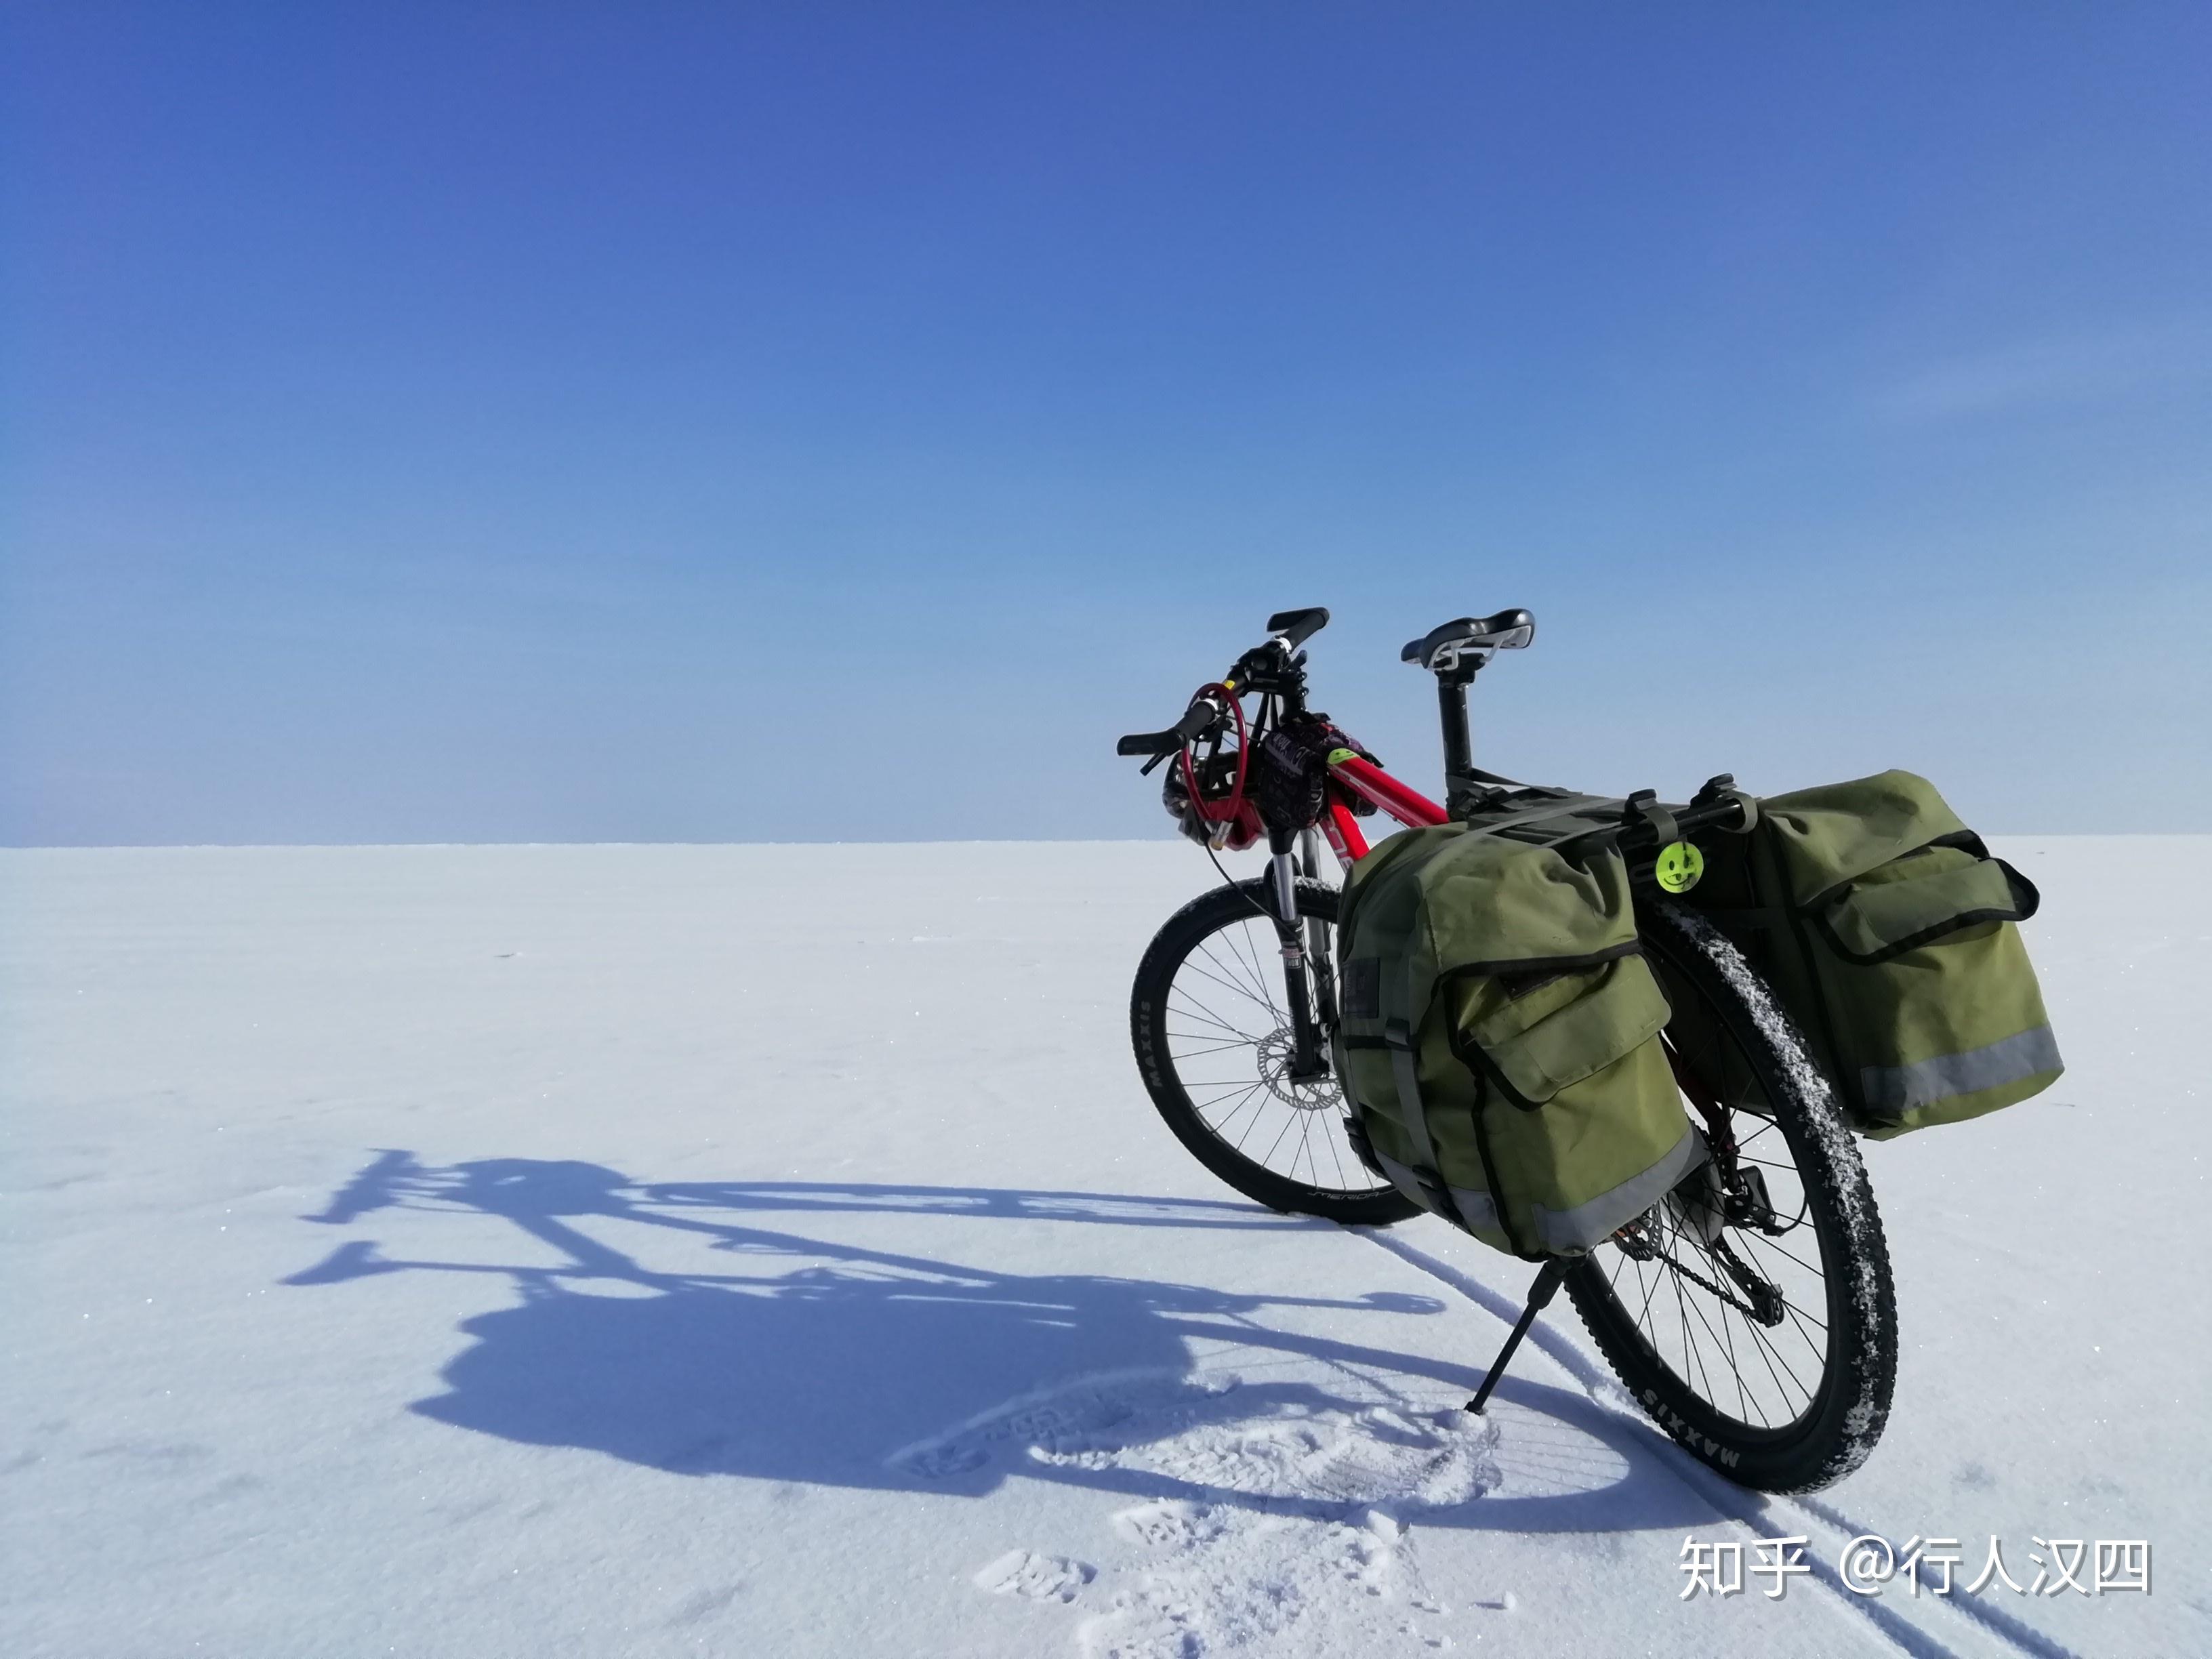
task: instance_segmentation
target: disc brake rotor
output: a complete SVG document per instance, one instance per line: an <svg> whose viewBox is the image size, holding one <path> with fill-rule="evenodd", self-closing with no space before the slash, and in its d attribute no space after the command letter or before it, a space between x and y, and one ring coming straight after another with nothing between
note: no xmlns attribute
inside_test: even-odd
<svg viewBox="0 0 2212 1659"><path fill-rule="evenodd" d="M1342 1102L1341 1088L1333 1076L1293 1082L1289 1075L1295 1056L1295 1038L1288 1027L1283 1027L1261 1038L1257 1043L1259 1071L1262 1083L1274 1097L1300 1111L1315 1112L1340 1109Z"/></svg>

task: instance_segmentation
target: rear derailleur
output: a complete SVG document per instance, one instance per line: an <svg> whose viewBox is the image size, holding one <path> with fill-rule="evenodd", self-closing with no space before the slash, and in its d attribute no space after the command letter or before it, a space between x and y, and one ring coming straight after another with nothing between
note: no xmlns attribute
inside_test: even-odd
<svg viewBox="0 0 2212 1659"><path fill-rule="evenodd" d="M1661 1205L1617 1231L1613 1240L1626 1255L1638 1261L1656 1261L1766 1327L1780 1326L1786 1316L1786 1300L1780 1289L1747 1263L1730 1245L1725 1231L1729 1226L1750 1227L1771 1237L1791 1230L1774 1215L1761 1171L1736 1166L1724 1180L1712 1163L1702 1164L1673 1190ZM1656 1224L1663 1209L1676 1225L1667 1231L1693 1237L1735 1286L1735 1291L1675 1258L1664 1246Z"/></svg>

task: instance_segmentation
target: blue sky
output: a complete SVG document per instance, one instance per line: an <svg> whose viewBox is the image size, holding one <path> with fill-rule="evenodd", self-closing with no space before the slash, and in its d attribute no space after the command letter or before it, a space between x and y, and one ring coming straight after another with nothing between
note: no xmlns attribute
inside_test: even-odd
<svg viewBox="0 0 2212 1659"><path fill-rule="evenodd" d="M2197 6L1911 5L11 5L0 30L0 842L1061 838L1164 833L1153 789L1109 752L1118 732L1165 724L1284 605L1334 608L1314 648L1317 701L1416 782L1437 769L1431 693L1395 647L1449 615L1528 605L1540 638L1476 686L1478 755L1497 769L1596 789L1684 791L1719 769L1771 791L1903 763L1933 775L1990 830L2204 828L2212 774L2212 14Z"/></svg>

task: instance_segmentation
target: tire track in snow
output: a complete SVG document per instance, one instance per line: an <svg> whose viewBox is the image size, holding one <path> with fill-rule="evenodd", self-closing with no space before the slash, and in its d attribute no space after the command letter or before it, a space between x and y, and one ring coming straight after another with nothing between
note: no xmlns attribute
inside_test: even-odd
<svg viewBox="0 0 2212 1659"><path fill-rule="evenodd" d="M1936 1596L1931 1603L1974 1625L2017 1650L2043 1659L2081 1659L2074 1650L1996 1606L1975 1597ZM1810 1495L1799 1495L1773 1500L1823 1523L1844 1540L1868 1534L1887 1537L1862 1524L1836 1507Z"/></svg>
<svg viewBox="0 0 2212 1659"><path fill-rule="evenodd" d="M1749 1492L1709 1468L1660 1431L1607 1368L1578 1348L1566 1334L1539 1320L1523 1340L1543 1352L1580 1385L1595 1405L1646 1429L1662 1452L1663 1466L1729 1519L1763 1539L1822 1536L1835 1547L1858 1535L1881 1535L1830 1504L1808 1497ZM1838 1566L1808 1549L1805 1555L1815 1581L1913 1659L1958 1659L1941 1638L1876 1597L1856 1595L1844 1586ZM1349 1231L1456 1292L1510 1328L1519 1317L1521 1305L1427 1252L1374 1228L1350 1227ZM2038 1659L2081 1659L2073 1650L1996 1606L1942 1595L1931 1601L2015 1652ZM1741 1512L1747 1498L1796 1517L1802 1525L1769 1530L1755 1517Z"/></svg>

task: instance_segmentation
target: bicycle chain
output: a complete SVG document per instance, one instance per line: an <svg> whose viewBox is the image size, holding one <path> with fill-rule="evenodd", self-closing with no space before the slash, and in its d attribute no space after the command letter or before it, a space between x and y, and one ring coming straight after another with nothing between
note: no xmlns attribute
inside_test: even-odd
<svg viewBox="0 0 2212 1659"><path fill-rule="evenodd" d="M1623 1249L1633 1258L1659 1261L1678 1275L1690 1280L1764 1328L1780 1324L1780 1317L1770 1319L1727 1288L1680 1262L1648 1241L1642 1242L1640 1253L1625 1237L1616 1237ZM1717 1239L1712 1247L1716 1253L1724 1256L1729 1266L1749 1278L1757 1279L1757 1275L1737 1258L1724 1239Z"/></svg>

